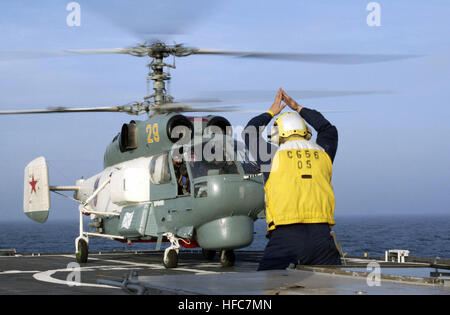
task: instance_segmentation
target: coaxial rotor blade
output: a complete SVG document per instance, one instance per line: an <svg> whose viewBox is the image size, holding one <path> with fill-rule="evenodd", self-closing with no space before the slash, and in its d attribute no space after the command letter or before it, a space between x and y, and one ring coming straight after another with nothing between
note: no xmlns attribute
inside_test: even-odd
<svg viewBox="0 0 450 315"><path fill-rule="evenodd" d="M209 50L207 49L193 49L192 54L213 55L219 55L232 56L244 58L250 58L271 59L303 62L333 64L348 64L346 65L373 63L389 61L406 59L419 57L422 55L394 54L373 54L333 53L329 54L323 53L279 53L261 52L239 51Z"/></svg>
<svg viewBox="0 0 450 315"><path fill-rule="evenodd" d="M204 104L194 105L196 104L172 103L167 103L158 106L143 102L135 102L121 106L103 107L81 108L57 107L53 107L45 109L19 110L0 111L0 115L36 114L65 113L96 112L122 112L134 115L137 115L151 112L157 113L184 112L227 112L234 111L237 109L231 106L223 107L214 107ZM200 107L202 106L209 106L207 107Z"/></svg>
<svg viewBox="0 0 450 315"><path fill-rule="evenodd" d="M233 104L264 102L273 100L276 94L276 90L258 90L213 90L198 92L205 95L205 100L215 100L216 103L228 103ZM328 97L341 97L346 96L369 95L390 94L394 93L393 91L383 90L286 90L287 94L299 101L306 99Z"/></svg>
<svg viewBox="0 0 450 315"><path fill-rule="evenodd" d="M132 51L138 48L114 48L110 49L84 49L72 50L74 49L68 50L64 50L61 52L68 54L119 54L131 54Z"/></svg>
<svg viewBox="0 0 450 315"><path fill-rule="evenodd" d="M357 110L317 110L321 113L342 113L357 112ZM265 110L239 110L236 112L241 113L248 113L261 114L265 112Z"/></svg>
<svg viewBox="0 0 450 315"><path fill-rule="evenodd" d="M247 113L262 113L266 110L249 109L249 110L245 109L241 109L235 106L210 107L208 108L193 106L186 104L173 103L169 103L164 105L160 107L153 107L152 111L159 113L178 112L224 112ZM321 113L341 113L354 112L357 110L320 110Z"/></svg>
<svg viewBox="0 0 450 315"><path fill-rule="evenodd" d="M295 61L312 63L339 64L350 65L382 62L421 57L421 55L391 54L332 54L310 53L271 53L257 52L235 51L213 50L189 48L180 45L172 48L171 53L179 57L186 56L193 54L210 55L220 55L247 58L273 59L280 60ZM71 49L55 51L0 51L0 60L34 59L36 58L65 56L79 54L89 55L100 54L128 54L139 57L148 56L152 50L153 45L137 45L139 46L125 48L97 49Z"/></svg>
<svg viewBox="0 0 450 315"><path fill-rule="evenodd" d="M82 108L77 108L57 107L45 109L31 110L18 110L4 111L0 111L0 115L6 115L29 114L38 114L61 113L66 113L89 112L127 112L131 111L131 106L114 106L112 107L104 107Z"/></svg>
<svg viewBox="0 0 450 315"><path fill-rule="evenodd" d="M123 48L101 49L79 49L48 51L0 51L0 61L5 60L38 59L36 58L41 58L58 57L74 55L84 55L107 54L130 54L136 56L146 56L148 53L148 49L140 47L134 47L132 48Z"/></svg>
<svg viewBox="0 0 450 315"><path fill-rule="evenodd" d="M220 99L220 98L212 96L210 97L199 97L181 98L176 100L182 103L195 104L199 105L217 103L221 103L224 101Z"/></svg>
<svg viewBox="0 0 450 315"><path fill-rule="evenodd" d="M182 112L231 112L239 110L235 106L212 107L202 107L202 105L196 105L180 103L168 103L158 106L153 106L149 109L155 113L159 113Z"/></svg>
<svg viewBox="0 0 450 315"><path fill-rule="evenodd" d="M39 58L52 57L57 57L67 55L62 51L29 51L1 50L0 53L0 61L9 60L33 59Z"/></svg>
<svg viewBox="0 0 450 315"><path fill-rule="evenodd" d="M193 107L186 107L181 110L183 112L238 112L239 110L232 106L227 106L223 107L215 107L211 108Z"/></svg>

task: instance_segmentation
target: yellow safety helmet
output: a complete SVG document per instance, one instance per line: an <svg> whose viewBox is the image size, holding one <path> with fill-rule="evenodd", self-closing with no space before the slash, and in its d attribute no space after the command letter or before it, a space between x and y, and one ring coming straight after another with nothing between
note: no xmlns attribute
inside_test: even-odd
<svg viewBox="0 0 450 315"><path fill-rule="evenodd" d="M271 131L271 135L270 139L272 143L279 144L279 138L286 138L293 135L297 135L307 140L311 140L312 134L311 129L308 127L303 119L299 114L293 113L286 113L279 116L275 121Z"/></svg>

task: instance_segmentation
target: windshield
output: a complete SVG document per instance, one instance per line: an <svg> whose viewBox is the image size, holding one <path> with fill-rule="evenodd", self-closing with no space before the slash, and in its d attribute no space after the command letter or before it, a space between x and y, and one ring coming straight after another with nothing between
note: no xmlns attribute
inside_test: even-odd
<svg viewBox="0 0 450 315"><path fill-rule="evenodd" d="M230 174L239 174L235 159L235 153L233 143L232 141L213 140L191 147L191 155L189 161L189 165L191 169L192 175L195 178L206 176Z"/></svg>
<svg viewBox="0 0 450 315"><path fill-rule="evenodd" d="M258 174L260 173L260 169L257 163L249 158L249 152L245 150L245 145L243 142L239 142L235 141L235 153L236 151L237 160L241 164L245 174Z"/></svg>

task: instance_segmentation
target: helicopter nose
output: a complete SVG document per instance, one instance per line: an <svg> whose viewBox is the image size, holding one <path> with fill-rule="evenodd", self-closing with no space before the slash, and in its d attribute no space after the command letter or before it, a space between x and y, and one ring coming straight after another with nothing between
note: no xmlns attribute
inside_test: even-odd
<svg viewBox="0 0 450 315"><path fill-rule="evenodd" d="M202 181L194 183L194 195L196 202L210 209L215 209L215 213L220 217L238 215L245 215L256 218L257 214L264 209L264 188L262 179L246 180L241 176L215 176L207 178L207 181ZM204 209L206 213L209 210Z"/></svg>
<svg viewBox="0 0 450 315"><path fill-rule="evenodd" d="M253 222L256 218L258 213L264 209L264 191L262 181L255 180L253 181L244 180L241 176L216 176L214 177L209 177L207 181L202 181L194 184L195 190L194 195L196 203L196 207L203 218L202 223L197 226L197 240L202 248L207 249L228 249L241 248L249 245L253 239Z"/></svg>

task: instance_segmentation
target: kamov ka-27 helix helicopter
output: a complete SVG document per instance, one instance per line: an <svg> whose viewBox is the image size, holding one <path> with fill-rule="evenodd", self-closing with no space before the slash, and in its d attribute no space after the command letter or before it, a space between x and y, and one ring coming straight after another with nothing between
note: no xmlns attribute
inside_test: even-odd
<svg viewBox="0 0 450 315"><path fill-rule="evenodd" d="M66 50L63 54L92 54L115 53L151 58L149 79L153 80L154 93L145 97L143 101L122 106L85 108L68 108L60 107L41 110L3 111L0 114L30 114L84 112L122 112L134 115L149 114L147 120L133 120L123 125L121 131L107 147L104 157L104 171L86 179L79 179L74 186L50 186L47 163L44 157L40 157L29 163L25 169L24 182L24 213L33 220L42 223L47 220L50 207L50 192L74 191L73 199L79 203L79 235L74 242L77 261L84 264L88 258L89 237L100 237L129 243L143 241L156 242L156 249L160 250L162 241L171 243L164 252L163 263L166 268L177 267L180 244L186 247L201 247L206 258L212 259L217 250L221 251L220 261L224 267L234 265L234 249L248 246L253 240L253 222L264 214L264 200L263 179L257 168L248 160L242 146L233 139L231 125L227 119L221 116L211 115L196 118L180 114L184 112L211 112L230 111L234 108L194 107L190 105L176 102L166 91L165 83L171 76L164 72L164 67L175 67L163 62L167 56L183 57L195 54L232 56L344 64L353 64L386 61L411 57L402 55L309 54L290 54L209 50L185 47L181 45L168 45L162 42L152 42L129 48L93 50ZM89 225L96 232L86 232L83 225L83 215L89 215L92 221ZM211 153L213 158L205 158L205 152ZM353 94L336 92L336 96ZM324 93L329 97L330 91Z"/></svg>

